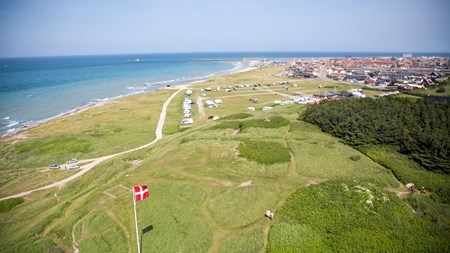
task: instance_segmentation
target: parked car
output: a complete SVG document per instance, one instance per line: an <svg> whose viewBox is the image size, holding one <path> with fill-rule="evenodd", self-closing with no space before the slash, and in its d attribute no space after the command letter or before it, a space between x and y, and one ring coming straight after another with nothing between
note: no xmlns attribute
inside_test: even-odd
<svg viewBox="0 0 450 253"><path fill-rule="evenodd" d="M80 166L76 164L72 164L68 166L67 169L71 170L75 169L79 169L80 167Z"/></svg>
<svg viewBox="0 0 450 253"><path fill-rule="evenodd" d="M60 166L57 164L53 164L49 166L49 169L60 169Z"/></svg>
<svg viewBox="0 0 450 253"><path fill-rule="evenodd" d="M68 161L66 162L69 164L75 163L78 162L77 158L73 158Z"/></svg>

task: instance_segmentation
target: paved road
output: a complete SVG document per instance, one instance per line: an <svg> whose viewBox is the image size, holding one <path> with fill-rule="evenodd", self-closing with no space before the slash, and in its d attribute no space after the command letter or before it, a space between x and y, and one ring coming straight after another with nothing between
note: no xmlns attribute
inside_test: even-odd
<svg viewBox="0 0 450 253"><path fill-rule="evenodd" d="M163 106L157 126L156 131L155 129L156 138L151 142L142 146L132 149L114 154L92 159L78 161L81 163L90 162L89 164L82 166L79 172L71 176L64 179L42 187L35 189L8 196L0 199L1 200L12 198L22 197L30 194L36 191L47 189L55 187L60 187L69 182L81 176L86 173L94 167L100 163L104 161L120 155L132 152L138 150L146 148L154 144L159 141L162 137L162 133L163 127L165 121L166 113L167 108L173 98L180 92L186 88L182 87L171 95L166 101Z"/></svg>

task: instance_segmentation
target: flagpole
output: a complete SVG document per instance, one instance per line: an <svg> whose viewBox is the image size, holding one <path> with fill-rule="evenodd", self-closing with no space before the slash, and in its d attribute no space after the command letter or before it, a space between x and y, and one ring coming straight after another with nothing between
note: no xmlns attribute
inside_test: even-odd
<svg viewBox="0 0 450 253"><path fill-rule="evenodd" d="M133 189L133 198L134 210L134 214L136 230L137 245L138 249L138 253L140 253L140 246L139 239L138 226L137 221L136 208L135 193Z"/></svg>

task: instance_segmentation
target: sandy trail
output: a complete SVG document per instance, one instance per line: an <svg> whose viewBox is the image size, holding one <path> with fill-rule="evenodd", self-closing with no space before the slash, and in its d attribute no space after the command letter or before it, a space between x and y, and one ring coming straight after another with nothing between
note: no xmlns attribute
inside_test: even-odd
<svg viewBox="0 0 450 253"><path fill-rule="evenodd" d="M69 182L81 176L86 173L90 170L97 165L102 162L123 154L129 153L134 151L146 148L154 144L159 141L162 137L162 133L163 127L165 121L167 108L173 98L180 92L186 88L186 86L179 86L177 91L172 94L166 101L163 106L157 126L155 131L156 137L154 140L149 143L139 147L121 152L97 158L78 161L81 163L90 162L90 163L81 167L79 172L71 176L61 180L45 186L31 190L8 196L0 199L1 200L12 198L22 197L30 194L36 191L43 190L55 187L60 187Z"/></svg>
<svg viewBox="0 0 450 253"><path fill-rule="evenodd" d="M202 97L198 97L197 100L198 109L199 113L203 118L205 115L204 109L202 101L203 99Z"/></svg>

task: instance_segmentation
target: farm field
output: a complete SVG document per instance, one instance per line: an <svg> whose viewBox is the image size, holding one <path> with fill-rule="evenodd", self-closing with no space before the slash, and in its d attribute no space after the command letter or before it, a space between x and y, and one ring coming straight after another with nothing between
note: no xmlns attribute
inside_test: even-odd
<svg viewBox="0 0 450 253"><path fill-rule="evenodd" d="M425 198L421 195L413 195L407 198L396 195L406 191L404 181L416 167L401 159L396 159L397 154L384 150L368 149L364 153L345 145L338 139L322 132L317 126L298 120L306 105L294 104L274 107L268 111L261 111L262 107L272 105L274 100L287 100L288 98L259 89L243 88L228 93L213 88L243 83L277 83L287 79L276 75L282 71L281 67L269 66L249 72L214 78L192 86L194 102L206 86L214 89L202 99L222 98L223 102L218 108L204 108L205 116L200 115L197 104L193 104L194 124L183 128L178 124L183 117L181 107L185 92L180 92L172 101L168 108L162 139L150 147L118 156L101 163L79 178L60 187L39 191L23 197L24 201L0 202L0 252L73 252L75 248L81 252L137 252L131 189L133 185L148 185L151 197L137 203L137 211L142 252L325 252L348 251L362 252L403 251L446 252L449 248L449 214L444 211L433 217L438 217L440 228L433 219L415 214L413 198ZM1 139L6 151L2 153L3 170L16 180L23 180L23 187L31 187L65 177L55 172L47 179L25 177L27 172L46 165L55 159L65 159L69 157L92 158L137 147L152 141L162 104L175 90L163 89L153 93L128 97L106 105L92 108L76 115L60 119L26 130L27 139ZM298 90L320 91L319 86L335 85L340 89L348 89L348 84L333 83L325 85L319 82L289 79L289 82L298 84ZM6 196L19 191L10 180L5 180L0 187L1 196ZM34 150L34 144L46 147L39 151L42 157L35 161L35 153L24 153L19 150ZM439 185L448 183L448 177L435 176ZM275 212L275 218L271 220L264 216L266 209ZM67 142L56 141L62 139L73 142L74 150L64 148ZM433 208L445 209L449 204L442 203L439 207L430 204ZM208 119L211 114L223 118L216 121ZM395 166L388 162L393 159L402 166ZM259 103L252 103L249 98L259 98ZM252 113L246 109L250 106L257 108ZM14 161L22 161L20 166L12 165ZM279 93L291 95L280 88ZM425 170L420 177L428 177Z"/></svg>

